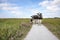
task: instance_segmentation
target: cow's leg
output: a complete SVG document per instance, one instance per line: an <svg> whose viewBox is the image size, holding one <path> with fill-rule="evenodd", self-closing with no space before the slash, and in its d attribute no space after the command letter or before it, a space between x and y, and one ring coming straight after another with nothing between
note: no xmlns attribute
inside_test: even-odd
<svg viewBox="0 0 60 40"><path fill-rule="evenodd" d="M41 25L42 21L40 18L40 23Z"/></svg>
<svg viewBox="0 0 60 40"><path fill-rule="evenodd" d="M31 18L31 23L33 23L33 20Z"/></svg>
<svg viewBox="0 0 60 40"><path fill-rule="evenodd" d="M36 24L36 19L34 19L33 22L33 24Z"/></svg>
<svg viewBox="0 0 60 40"><path fill-rule="evenodd" d="M37 21L35 18L35 23L36 25Z"/></svg>
<svg viewBox="0 0 60 40"><path fill-rule="evenodd" d="M33 19L32 23L34 24L35 20Z"/></svg>
<svg viewBox="0 0 60 40"><path fill-rule="evenodd" d="M35 19L35 23L37 24L38 23L38 19Z"/></svg>
<svg viewBox="0 0 60 40"><path fill-rule="evenodd" d="M37 18L37 24L41 23L40 22L39 18L38 20Z"/></svg>
<svg viewBox="0 0 60 40"><path fill-rule="evenodd" d="M41 20L39 18L37 21L38 24L41 24Z"/></svg>

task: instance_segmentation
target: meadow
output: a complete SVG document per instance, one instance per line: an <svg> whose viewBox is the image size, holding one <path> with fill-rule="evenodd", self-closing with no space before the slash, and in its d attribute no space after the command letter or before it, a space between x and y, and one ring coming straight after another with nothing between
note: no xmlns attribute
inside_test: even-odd
<svg viewBox="0 0 60 40"><path fill-rule="evenodd" d="M56 35L56 38L57 36L60 40L60 19L58 18L47 18L43 19L43 22L42 23L55 35Z"/></svg>
<svg viewBox="0 0 60 40"><path fill-rule="evenodd" d="M23 40L30 29L31 27L30 20L29 19L25 19L21 18L20 19L18 18L14 18L16 19L12 18L3 19L1 17L0 22L0 40Z"/></svg>
<svg viewBox="0 0 60 40"><path fill-rule="evenodd" d="M21 19L17 18L11 18L3 19L5 18L0 18L0 40L23 40L31 28L32 24L30 23L30 19L26 18L19 18ZM56 18L45 18L44 20L43 18L42 24L43 24L55 35L60 39L60 19Z"/></svg>

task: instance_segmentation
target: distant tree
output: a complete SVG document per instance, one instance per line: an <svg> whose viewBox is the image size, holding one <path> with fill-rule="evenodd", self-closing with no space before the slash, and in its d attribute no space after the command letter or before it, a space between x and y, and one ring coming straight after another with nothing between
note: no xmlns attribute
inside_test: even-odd
<svg viewBox="0 0 60 40"><path fill-rule="evenodd" d="M58 17L53 17L56 18L60 18Z"/></svg>

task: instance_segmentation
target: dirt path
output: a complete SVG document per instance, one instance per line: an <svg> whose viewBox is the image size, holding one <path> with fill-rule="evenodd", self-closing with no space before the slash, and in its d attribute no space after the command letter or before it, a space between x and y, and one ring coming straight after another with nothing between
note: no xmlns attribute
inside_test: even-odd
<svg viewBox="0 0 60 40"><path fill-rule="evenodd" d="M31 30L30 31L24 40L59 40L56 36L51 33L45 26L41 24L42 25L34 24L33 23Z"/></svg>

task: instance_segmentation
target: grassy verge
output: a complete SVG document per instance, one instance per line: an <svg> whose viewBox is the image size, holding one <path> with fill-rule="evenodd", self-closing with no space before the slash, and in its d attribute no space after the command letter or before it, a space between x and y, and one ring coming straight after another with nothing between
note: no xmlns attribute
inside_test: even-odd
<svg viewBox="0 0 60 40"><path fill-rule="evenodd" d="M50 18L52 19L43 19L43 22L42 23L54 34L60 39L60 19L56 19Z"/></svg>
<svg viewBox="0 0 60 40"><path fill-rule="evenodd" d="M0 19L0 40L23 40L26 35L30 29L31 27L30 20L28 19L17 19L12 18L8 19Z"/></svg>

